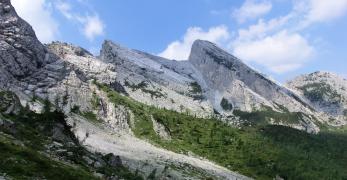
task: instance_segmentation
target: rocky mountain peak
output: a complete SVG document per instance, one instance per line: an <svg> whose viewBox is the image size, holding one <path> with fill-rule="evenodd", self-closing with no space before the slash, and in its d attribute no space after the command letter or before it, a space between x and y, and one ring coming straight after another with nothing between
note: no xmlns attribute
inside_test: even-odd
<svg viewBox="0 0 347 180"><path fill-rule="evenodd" d="M122 50L123 51L127 49L128 48L123 47L119 44L115 43L110 40L105 40L103 44L102 43L102 48L100 52L100 59L105 62L113 62L114 60L119 58L114 58L120 56Z"/></svg>
<svg viewBox="0 0 347 180"><path fill-rule="evenodd" d="M217 63L226 67L229 68L235 63L241 64L240 63L242 62L240 60L228 53L224 50L220 48L215 44L208 41L202 40L196 40L193 44L191 50L190 56L189 57L189 61L194 65L210 63L207 61L212 60ZM208 57L210 58L205 58Z"/></svg>
<svg viewBox="0 0 347 180"><path fill-rule="evenodd" d="M273 109L277 109L278 105L286 107L289 111L294 112L302 111L309 114L311 113L310 106L294 93L278 84L245 64L241 60L218 47L214 44L206 41L198 40L193 43L189 61L193 66L202 76L205 92L206 90L206 97L212 102L214 109L219 112L228 113L234 110L248 111L252 111L255 109L261 109L264 107L269 107ZM226 101L233 108L223 108L222 104L226 104Z"/></svg>
<svg viewBox="0 0 347 180"><path fill-rule="evenodd" d="M49 58L49 54L45 47L40 43L36 36L34 31L31 26L17 15L13 6L11 5L10 0L0 0L0 57L1 71L5 72L6 71L14 77L20 79L32 74L42 67L46 64L52 62L55 58Z"/></svg>
<svg viewBox="0 0 347 180"><path fill-rule="evenodd" d="M209 41L203 40L197 39L199 40L195 40L192 46L192 49L199 48L199 47L202 48L210 48L208 47L213 48L218 48L217 45Z"/></svg>

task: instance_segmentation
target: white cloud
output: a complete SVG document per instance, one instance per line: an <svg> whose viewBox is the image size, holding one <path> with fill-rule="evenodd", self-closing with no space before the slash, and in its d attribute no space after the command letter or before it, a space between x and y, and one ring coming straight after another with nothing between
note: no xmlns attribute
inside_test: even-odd
<svg viewBox="0 0 347 180"><path fill-rule="evenodd" d="M187 59L192 43L199 36L206 37L206 34L220 34L211 36L220 38L205 38L205 40L209 40L218 44L236 55L246 62L251 62L265 67L269 70L276 73L284 73L298 69L310 61L315 53L319 52L315 46L319 37L311 37L309 32L303 30L315 23L328 22L347 14L347 0L335 0L331 1L325 0L293 0L293 6L291 11L287 14L283 16L273 18L268 20L258 19L257 23L251 25L246 28L241 28L233 32L228 32L226 27L220 28L222 33L212 33L210 28L209 32L205 32L199 28L196 29L192 28L188 30L181 41L172 42L160 55L168 58L179 59ZM270 1L266 1L246 0L244 4L239 9L235 10L233 16L241 23L251 19L256 19L269 12L272 8ZM229 38L230 34L236 34L234 38ZM210 12L214 15L219 13L218 11ZM301 35L304 31L306 36ZM217 42L223 40L223 43Z"/></svg>
<svg viewBox="0 0 347 180"><path fill-rule="evenodd" d="M250 19L254 19L264 15L271 11L272 7L272 3L268 1L258 1L258 2L254 0L246 0L242 6L240 8L233 11L232 16L240 23L242 23Z"/></svg>
<svg viewBox="0 0 347 180"><path fill-rule="evenodd" d="M347 0L335 0L331 1L325 0L294 0L294 8L293 12L294 12L298 13L296 17L299 22L297 25L297 29L300 30L304 29L310 26L315 23L325 23L330 22L343 16L347 14Z"/></svg>
<svg viewBox="0 0 347 180"><path fill-rule="evenodd" d="M73 17L72 13L71 12L71 5L69 3L61 1L57 1L55 4L56 7L64 17L68 19L72 19Z"/></svg>
<svg viewBox="0 0 347 180"><path fill-rule="evenodd" d="M104 34L104 27L105 27L103 23L99 17L100 16L95 15L93 16L89 16L85 17L84 22L83 32L85 36L86 36L88 40L92 41L96 37Z"/></svg>
<svg viewBox="0 0 347 180"><path fill-rule="evenodd" d="M346 6L345 4L346 0L329 1L323 0L294 0L294 5L292 10L287 15L273 18L267 21L262 19L258 20L258 23L251 25L246 29L239 29L237 37L230 42L229 49L237 56L249 62L255 62L256 64L264 66L271 71L277 73L283 73L295 70L305 65L306 62L310 60L316 49L310 41L301 35L301 32L314 23L323 22L327 22L341 16L345 13ZM312 42L315 42L314 38Z"/></svg>
<svg viewBox="0 0 347 180"><path fill-rule="evenodd" d="M272 19L268 21L264 21L263 19L258 20L258 23L256 24L251 25L246 29L239 29L238 32L238 36L237 41L246 41L251 40L255 38L262 38L266 36L270 33L278 31L282 29L288 24L289 20L291 17L291 15L281 17Z"/></svg>
<svg viewBox="0 0 347 180"><path fill-rule="evenodd" d="M53 18L51 10L50 5L46 0L12 0L12 4L15 8L20 17L21 17L25 20L30 24L31 24L36 33L37 36L39 40L45 43L52 42L50 41L55 40L59 32L58 29L58 25L57 21Z"/></svg>
<svg viewBox="0 0 347 180"><path fill-rule="evenodd" d="M228 40L230 35L226 26L222 25L221 26L213 27L206 31L198 27L190 27L186 32L182 40L180 41L178 40L173 42L169 44L165 50L158 55L169 59L183 60L187 60L191 49L191 47L194 41L198 39L210 41L220 45L227 40Z"/></svg>
<svg viewBox="0 0 347 180"><path fill-rule="evenodd" d="M250 62L254 62L258 64L262 65L276 73L282 73L294 70L301 67L313 55L314 49L308 42L305 38L303 38L300 34L296 33L291 34L284 30L277 33L273 35L258 39L257 40L236 42L233 45L233 51L235 55L246 61Z"/></svg>
<svg viewBox="0 0 347 180"><path fill-rule="evenodd" d="M69 20L78 22L81 26L81 30L83 34L89 41L93 41L97 36L99 36L103 35L105 30L105 26L103 22L100 18L97 13L93 12L91 13L95 15L81 15L77 12L74 12L72 6L68 2L61 0L55 2L55 4L54 4L56 8L63 16ZM82 0L77 1L87 6L86 2ZM88 12L84 14L90 14L90 12Z"/></svg>
<svg viewBox="0 0 347 180"><path fill-rule="evenodd" d="M309 0L309 6L308 20L311 22L326 22L335 19L344 15L347 13L347 0Z"/></svg>

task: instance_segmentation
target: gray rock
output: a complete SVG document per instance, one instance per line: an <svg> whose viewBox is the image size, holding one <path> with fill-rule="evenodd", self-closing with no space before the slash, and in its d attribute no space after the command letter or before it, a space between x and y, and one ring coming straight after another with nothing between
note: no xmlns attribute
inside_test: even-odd
<svg viewBox="0 0 347 180"><path fill-rule="evenodd" d="M95 161L93 165L95 169L96 168L100 168L104 166L100 161Z"/></svg>
<svg viewBox="0 0 347 180"><path fill-rule="evenodd" d="M84 156L82 157L85 162L87 162L88 165L92 165L93 164L93 160L87 156Z"/></svg>
<svg viewBox="0 0 347 180"><path fill-rule="evenodd" d="M9 178L8 176L5 175L7 174L2 174L4 175L0 175L0 180L11 180L13 178Z"/></svg>
<svg viewBox="0 0 347 180"><path fill-rule="evenodd" d="M64 145L58 142L54 141L53 141L53 145L56 147L62 147Z"/></svg>
<svg viewBox="0 0 347 180"><path fill-rule="evenodd" d="M4 12L8 13L9 11L10 13L11 7L10 5L5 5L7 6L4 6L3 10L4 8Z"/></svg>

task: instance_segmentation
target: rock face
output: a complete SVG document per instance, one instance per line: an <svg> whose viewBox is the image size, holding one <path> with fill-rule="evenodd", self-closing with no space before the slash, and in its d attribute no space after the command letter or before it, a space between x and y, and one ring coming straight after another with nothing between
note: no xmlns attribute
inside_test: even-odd
<svg viewBox="0 0 347 180"><path fill-rule="evenodd" d="M287 84L288 87L294 89L299 94L312 104L312 105L317 111L326 113L331 116L335 119L339 119L336 121L330 122L331 125L341 125L346 124L347 118L347 80L335 74L327 72L316 72L309 74L300 76L289 82Z"/></svg>
<svg viewBox="0 0 347 180"><path fill-rule="evenodd" d="M236 109L244 111L251 111L259 109L266 106L278 109L278 105L285 106L290 112L302 112L309 113L309 105L301 101L299 97L287 89L277 84L262 74L252 69L233 56L229 54L210 42L197 40L193 45L189 59L189 61L202 75L202 80L205 82L199 82L204 85L203 87L206 95L211 102L218 111L230 111L230 109ZM225 104L226 102L229 103L231 108L222 107L221 104Z"/></svg>
<svg viewBox="0 0 347 180"><path fill-rule="evenodd" d="M84 81L92 79L97 81L101 83L110 84L115 81L116 76L115 67L113 64L105 63L99 60L86 50L80 47L75 46L70 44L58 42L54 42L46 46L52 52L58 56L64 61L78 74L80 79Z"/></svg>
<svg viewBox="0 0 347 180"><path fill-rule="evenodd" d="M104 62L114 64L117 72L116 82L121 85L129 96L141 102L159 107L163 107L181 112L189 112L204 116L211 115L213 111L211 104L202 97L202 93L194 87L194 85L199 86L194 78L193 79L194 72L190 64L185 62L170 61L164 58L158 57L139 51L126 48L114 43L110 41L105 41L102 48L100 58Z"/></svg>
<svg viewBox="0 0 347 180"><path fill-rule="evenodd" d="M48 52L44 46L37 40L35 33L30 25L20 18L16 13L14 9L11 5L9 0L1 0L0 3L0 63L1 65L0 70L2 73L6 73L18 79L22 79L34 73L47 64L55 60L54 58L50 58ZM2 81L2 87L4 86L6 81Z"/></svg>

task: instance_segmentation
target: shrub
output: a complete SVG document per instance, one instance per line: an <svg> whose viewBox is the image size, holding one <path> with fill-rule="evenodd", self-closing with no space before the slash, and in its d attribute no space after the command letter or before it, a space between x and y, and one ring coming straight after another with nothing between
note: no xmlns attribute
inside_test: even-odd
<svg viewBox="0 0 347 180"><path fill-rule="evenodd" d="M223 109L227 111L231 111L233 109L233 105L230 103L229 102L227 99L223 98L222 99L220 104Z"/></svg>

